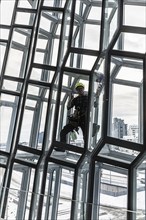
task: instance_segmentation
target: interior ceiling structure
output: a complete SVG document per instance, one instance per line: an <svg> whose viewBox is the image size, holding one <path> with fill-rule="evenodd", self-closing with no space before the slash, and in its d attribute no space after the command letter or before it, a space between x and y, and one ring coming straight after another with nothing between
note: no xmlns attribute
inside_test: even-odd
<svg viewBox="0 0 146 220"><path fill-rule="evenodd" d="M70 219L74 220L117 219L145 219L146 199L145 193L146 157L145 147L146 143L146 55L146 0L24 0L1 0L0 47L1 59L0 72L0 115L0 134L0 216L5 219L35 219L39 220ZM71 95L77 96L75 88L77 81L85 84L85 92L88 96L88 107L86 127L86 135L84 139L81 130L69 133L66 143L60 142L60 132L68 121L68 117L74 110L67 111L67 104ZM65 154L59 155L55 154L55 147L61 150L65 150Z"/></svg>

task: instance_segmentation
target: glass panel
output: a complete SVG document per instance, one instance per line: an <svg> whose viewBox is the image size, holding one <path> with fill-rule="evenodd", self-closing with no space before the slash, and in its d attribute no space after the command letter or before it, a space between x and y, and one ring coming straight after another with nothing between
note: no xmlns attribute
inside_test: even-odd
<svg viewBox="0 0 146 220"><path fill-rule="evenodd" d="M138 83L142 82L143 77L143 73L142 69L136 68L133 67L133 68L126 66L128 67L124 66L121 66L121 67L116 77L116 79L127 80L125 81L140 82Z"/></svg>
<svg viewBox="0 0 146 220"><path fill-rule="evenodd" d="M23 8L31 8L35 9L37 5L37 0L33 1L25 0L26 1L22 0L19 0L18 5L18 7Z"/></svg>
<svg viewBox="0 0 146 220"><path fill-rule="evenodd" d="M16 158L17 158L23 161L27 161L33 163L33 164L37 164L40 156L39 156L35 154L30 153L25 151L19 150L17 150L16 154Z"/></svg>
<svg viewBox="0 0 146 220"><path fill-rule="evenodd" d="M114 160L115 160L126 163L130 163L138 156L140 152L132 150L118 146L115 145L105 144L101 151L99 152L99 156L100 156Z"/></svg>
<svg viewBox="0 0 146 220"><path fill-rule="evenodd" d="M21 135L19 140L19 144L27 146L29 145L29 142L31 130L32 123L33 113L34 112L25 110L23 118L25 118L25 120L23 119L22 127L21 131Z"/></svg>
<svg viewBox="0 0 146 220"><path fill-rule="evenodd" d="M32 189L34 188L32 188L34 180L34 169L30 168L31 167L24 166L20 164L15 163L13 167L12 176L11 180L10 189L8 192L8 200L6 206L6 214L8 217L8 219L16 219L16 216L20 219L19 217L25 214L26 219L28 219L28 214L30 209L30 205L32 194L33 196ZM27 204L24 203L26 202Z"/></svg>
<svg viewBox="0 0 146 220"><path fill-rule="evenodd" d="M60 63L64 62L63 61L64 55L66 54L68 47L68 42L70 38L69 36L70 32L71 24L71 14L72 2L74 1L70 2L72 1L68 1L68 6L66 10L67 12L64 19L65 19L64 24L63 28L64 27L63 33L64 33L62 38L61 47L62 45L61 49L61 53L62 53L61 57L61 61Z"/></svg>
<svg viewBox="0 0 146 220"><path fill-rule="evenodd" d="M100 22L101 18L101 10L102 8L98 6L97 7L92 5L92 6L89 13L88 18L89 19L99 20Z"/></svg>
<svg viewBox="0 0 146 220"><path fill-rule="evenodd" d="M2 86L1 90L2 96L0 105L1 109L0 124L0 158L2 167L7 167L7 173L0 167L0 183L4 188L0 187L1 193L0 198L1 209L5 214L4 219L30 220L70 219L81 220L87 219L87 214L93 214L88 219L107 220L105 219L123 220L127 219L127 171L118 167L120 160L127 167L139 160L136 176L137 180L135 189L137 208L136 219L145 219L146 202L145 185L145 156L140 163L139 151L131 150L139 142L143 147L145 131L145 99L143 79L145 67L146 37L144 31L146 24L146 0L140 0L75 0L0 0L1 24L0 61ZM91 96L88 100L90 104L89 121L85 126L85 130L89 130L87 146L91 152L84 153L84 137L80 126L75 126L67 137L67 142L70 146L60 142L60 133L76 109L67 110L68 101L72 95L76 97L77 93L75 89L76 82L84 82L86 95L90 92ZM121 33L114 47L117 51L107 48L113 39L115 33L119 26L121 17L128 33ZM24 25L34 25L35 15L40 16L38 27L31 36L32 29L20 28ZM94 161L95 152L106 161L114 161L115 166ZM55 155L55 147L66 150L65 156ZM106 135L113 137L113 145L106 142ZM144 57L140 60L132 58L142 52ZM14 94L20 95L23 86L22 103ZM15 163L13 168L9 162L19 161L23 164ZM38 208L42 209L42 215L38 218ZM103 101L108 103L107 109L103 108ZM10 179L11 189L5 188ZM121 53L128 51L129 58L123 57L126 53ZM108 120L104 119L103 114L107 114ZM37 169L35 174L35 170L31 168L31 165ZM87 204L88 199L94 203ZM61 167L63 163L69 167ZM98 163L98 171L94 168ZM71 167L75 167L79 167L74 171ZM68 57L66 67L64 62ZM10 150L15 150L10 156ZM103 125L107 127L103 132ZM44 195L39 193L45 190ZM30 167L22 165L27 163ZM54 146L54 151L49 155ZM110 61L108 54L112 56ZM101 144L105 144L101 150ZM88 207L92 207L88 213ZM122 54L118 56L111 54ZM88 179L90 173L92 178ZM104 89L104 82L107 87ZM129 29L128 25L133 26ZM16 23L14 20L16 14ZM126 144L127 148L122 146ZM119 17L122 12L123 16Z"/></svg>
<svg viewBox="0 0 146 220"><path fill-rule="evenodd" d="M80 220L85 218L86 220L86 210L87 202L88 188L89 174L88 176L89 168L89 163L88 159L90 159L86 156L82 162L82 163L80 167L78 172L77 185L76 198L74 202L75 208L74 220L75 219Z"/></svg>
<svg viewBox="0 0 146 220"><path fill-rule="evenodd" d="M7 65L6 69L5 74L11 76L19 77L20 75L23 56L23 52L19 50L15 49L12 49L12 47L9 51L9 57L8 55ZM15 66L14 64L15 62Z"/></svg>
<svg viewBox="0 0 146 220"><path fill-rule="evenodd" d="M7 206L6 208L5 219L16 219L18 216L19 211L21 211L21 213L20 217L22 218L22 210L17 209L18 202L22 194L24 198L28 196L29 199L32 193L30 192L26 192L19 190L14 189L10 189L8 190L7 190L11 196L8 200ZM96 209L99 209L99 216L96 217L100 220L114 220L116 219L125 220L127 216L127 210L120 205L117 208L117 205L113 206L112 207L110 203L109 205L96 205ZM68 209L69 204L73 201L66 198L63 196L64 197L60 197L61 202L60 206L61 205L64 207L58 213L58 219L60 220L69 219L70 213L70 206ZM49 204L47 203L42 207L46 208L46 213L42 215L42 219L49 220L51 219L51 213L50 215L51 209L49 211L49 216L48 213L48 208L45 206ZM137 216L137 220L143 220L145 215L143 211L139 210L136 214ZM77 201L78 206L82 206L84 211L85 210L87 204L79 201ZM75 219L78 220L86 219L86 214L83 212L80 216ZM28 219L29 209L29 207L26 207L26 210L25 219ZM121 205L121 196L118 197L120 198L115 198L113 199L118 201L116 202ZM46 191L46 193L44 196L44 200L47 201L48 196ZM107 196L107 200L111 200ZM51 208L52 204L50 201L50 206ZM34 216L34 219L36 219L36 216ZM16 210L18 210L18 211L16 214ZM123 198L122 201L124 201Z"/></svg>
<svg viewBox="0 0 146 220"><path fill-rule="evenodd" d="M46 69L32 68L30 79L31 79L39 81L51 83L54 76L54 71L48 70Z"/></svg>
<svg viewBox="0 0 146 220"><path fill-rule="evenodd" d="M146 51L146 35L142 34L128 33L126 33L122 32L119 37L117 41L118 44L119 43L122 41L122 47L118 48L118 50L134 52L145 53ZM117 49L117 44L116 45L114 48L115 49Z"/></svg>
<svg viewBox="0 0 146 220"><path fill-rule="evenodd" d="M104 15L105 16L104 25L104 31L103 46L103 50L107 48L114 34L117 29L118 25L118 2L117 0L113 0L112 3L110 0L106 0Z"/></svg>
<svg viewBox="0 0 146 220"><path fill-rule="evenodd" d="M5 80L4 78L3 85L2 89L4 90L13 91L15 91L20 92L22 87L22 83L14 81L9 80Z"/></svg>
<svg viewBox="0 0 146 220"><path fill-rule="evenodd" d="M82 155L83 154L76 153L78 152L66 151L65 153L63 152L62 154L62 152L58 150L59 151L54 151L51 155L51 157L56 158L63 161L69 162L73 164L76 164L79 160ZM58 146L57 148L59 149ZM60 149L61 151L61 146Z"/></svg>
<svg viewBox="0 0 146 220"><path fill-rule="evenodd" d="M5 73L7 75L17 77L24 77L26 64L27 62L27 57L29 48L30 40L30 35L31 31L26 29L14 29L12 36L12 42L11 47L9 50L9 51L6 68Z"/></svg>
<svg viewBox="0 0 146 220"><path fill-rule="evenodd" d="M111 101L109 103L111 111L110 116L109 135L113 137L122 139L130 141L137 143L143 143L143 97L142 93L143 89L143 64L141 60L137 60L125 58L117 57L112 57L112 62L116 66L111 70L110 85L110 92L109 96Z"/></svg>
<svg viewBox="0 0 146 220"><path fill-rule="evenodd" d="M47 220L51 219L52 214L53 210L53 200L54 192L55 184L56 176L56 172L53 168L53 166L51 166L52 168L51 170L49 169L50 165L48 168L46 183L45 188L45 193L47 196L45 197L43 207L43 215L46 217L43 219L49 219ZM46 202L46 205L44 205L45 204Z"/></svg>
<svg viewBox="0 0 146 220"><path fill-rule="evenodd" d="M16 15L15 24L28 25L33 25L34 24L35 14L33 13L21 12L17 12Z"/></svg>
<svg viewBox="0 0 146 220"><path fill-rule="evenodd" d="M82 62L82 69L91 70L94 64L97 57L93 56L83 55L82 58L83 59Z"/></svg>
<svg viewBox="0 0 146 220"><path fill-rule="evenodd" d="M73 188L74 172L72 169L68 169L65 167L58 166L57 164L49 163L48 166L47 179L46 177L45 193L43 209L43 219L49 220L50 219L70 219L71 211L71 203ZM56 193L58 193L58 195L56 198Z"/></svg>
<svg viewBox="0 0 146 220"><path fill-rule="evenodd" d="M71 217L71 202L72 198L73 186L74 172L68 171L70 170L64 169L62 168L61 184L60 189L60 196L58 204L59 204L58 207L57 219L63 220L66 219L70 219ZM64 197L65 195L65 199L63 199Z"/></svg>
<svg viewBox="0 0 146 220"><path fill-rule="evenodd" d="M104 169L102 169L101 183L100 194L100 200L99 213L100 217L99 218L100 220L107 219L119 219L123 220L127 218L126 216L127 200L127 175L120 172L120 169L116 172ZM118 210L120 211L114 211L114 208ZM125 212L122 211L125 209ZM112 200L112 204L111 202ZM111 206L111 210L110 208Z"/></svg>
<svg viewBox="0 0 146 220"><path fill-rule="evenodd" d="M83 49L84 48L86 49L99 50L99 46L100 34L100 26L98 25L93 25L89 24L91 25L86 24L85 29L85 36Z"/></svg>
<svg viewBox="0 0 146 220"><path fill-rule="evenodd" d="M7 190L9 194L9 195L6 208L5 219L17 219L18 216L20 216L21 220L23 215L25 219L28 219L30 208L30 202L28 205L26 208L27 209L22 210L22 205L20 210L19 207L20 203L21 205L23 204L19 202L22 200L22 196L23 197L25 201L25 197L26 198L30 200L32 196L32 192L18 190L14 188ZM23 211L25 212L25 216L22 214L24 214Z"/></svg>
<svg viewBox="0 0 146 220"><path fill-rule="evenodd" d="M15 122L16 112L17 114L18 97L17 97L10 95L1 94L0 107L0 127L4 129L0 129L0 150L6 151L9 152L10 150L11 143L13 132L12 132L14 128Z"/></svg>
<svg viewBox="0 0 146 220"><path fill-rule="evenodd" d="M44 6L55 7L64 7L66 2L66 0L57 1L51 0L44 0L43 6L44 4Z"/></svg>
<svg viewBox="0 0 146 220"><path fill-rule="evenodd" d="M13 13L14 5L15 5L15 1L9 0L5 1L7 0L1 0L0 5L0 9L1 15L0 24L7 25L11 25L11 21Z"/></svg>
<svg viewBox="0 0 146 220"><path fill-rule="evenodd" d="M8 40L9 34L9 30L10 29L0 28L0 39L3 39Z"/></svg>
<svg viewBox="0 0 146 220"><path fill-rule="evenodd" d="M76 4L76 8L75 13L76 15L74 21L73 33L72 44L73 47L84 48L86 49L99 50L100 32L100 28L101 20L100 22L101 16L101 8L97 7L93 7L91 3L90 6L82 1L77 1ZM93 34L90 33L92 32Z"/></svg>
<svg viewBox="0 0 146 220"><path fill-rule="evenodd" d="M146 25L146 19L145 21L146 13L146 6L142 5L144 6L136 5L128 5L124 4L124 25L144 27L145 29ZM139 15L136 20L135 18L135 12ZM143 2L145 5L144 1Z"/></svg>
<svg viewBox="0 0 146 220"><path fill-rule="evenodd" d="M69 67L78 68L80 69L91 70L95 62L97 57L88 55L84 55L75 53L70 53L68 58L67 61L66 66ZM82 64L80 63L79 65L79 60L81 61L82 59Z"/></svg>
<svg viewBox="0 0 146 220"><path fill-rule="evenodd" d="M82 27L79 22L75 20L75 23L73 33L74 33L73 38L74 39L72 43L72 46L75 47L82 48L86 49L99 50L100 31L100 26L98 25L91 25L85 24L85 28L84 32L85 32L83 36L83 33L80 31L82 31ZM84 35L84 45L83 43L83 39L81 42L81 37L82 39ZM92 32L93 34L90 33ZM80 30L79 28L80 26Z"/></svg>
<svg viewBox="0 0 146 220"><path fill-rule="evenodd" d="M34 62L44 64L52 65L56 65L57 61L58 52L59 48L59 42L58 35L60 35L61 27L60 22L61 24L62 18L62 13L58 12L52 12L42 11L40 21L38 36L37 42L35 55L34 60Z"/></svg>
<svg viewBox="0 0 146 220"><path fill-rule="evenodd" d="M8 208L7 215L11 217L12 217L13 220L16 216L17 210L18 209L19 197L18 195L19 191L21 188L22 177L23 173L19 171L13 170L12 175L10 187L11 188L15 190L11 191L10 189L7 203L7 207L9 207L11 203L11 201L15 200L16 202L12 204L14 205L10 207L14 207L9 209Z"/></svg>
<svg viewBox="0 0 146 220"><path fill-rule="evenodd" d="M12 40L12 44L14 44L14 45L18 43L19 43L19 48L21 43L22 48L23 46L23 49L25 45L25 49L27 49L26 47L30 46L29 45L31 33L31 30L30 29L14 28L13 31Z"/></svg>
<svg viewBox="0 0 146 220"><path fill-rule="evenodd" d="M137 182L136 186L137 184L136 195L136 205L137 207L136 212L137 210L136 219L139 220L142 215L143 214L145 213L146 199L146 192L145 188L146 184L146 160L145 160L138 166L137 171Z"/></svg>
<svg viewBox="0 0 146 220"><path fill-rule="evenodd" d="M138 132L139 118L139 90L138 88L130 87L122 85L118 85L114 84L113 87L113 93L112 102L113 100L112 107L112 120L110 130L110 135L114 137L119 138L129 139L130 137L128 137L128 129L130 129L130 126L133 125L137 125L137 130ZM140 142L140 137L137 132L137 138L135 137L131 138L133 139L133 142ZM132 99L130 98L133 97ZM137 140L134 139L136 138ZM124 90L124 94L123 92Z"/></svg>
<svg viewBox="0 0 146 220"><path fill-rule="evenodd" d="M49 90L48 88L31 85L28 86L27 96L25 104L25 108L23 118L21 130L20 135L19 143L22 145L29 146L33 148L42 149L42 145L44 134L44 130L46 117L47 107L47 103L49 95Z"/></svg>

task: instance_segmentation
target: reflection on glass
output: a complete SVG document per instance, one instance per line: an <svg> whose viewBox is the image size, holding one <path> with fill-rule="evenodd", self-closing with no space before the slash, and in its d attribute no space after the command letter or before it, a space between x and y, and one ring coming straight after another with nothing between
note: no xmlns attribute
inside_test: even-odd
<svg viewBox="0 0 146 220"><path fill-rule="evenodd" d="M107 214L112 219L115 219L111 217L115 217L116 215L116 219L126 219L127 198L127 187L128 181L127 177L126 170L118 169L120 171L116 172L111 170L103 169L102 168L101 174L102 172L101 179L100 200L100 206L101 204L100 211L100 216L102 213L105 205L107 208L106 213L104 213L105 217ZM113 213L112 208L115 208L114 207L120 210L119 211L115 213ZM124 218L119 218L123 213L122 209L126 209L125 210ZM110 211L107 206L111 207L111 213ZM110 166L109 166L109 167L113 168ZM111 202L112 200L112 204Z"/></svg>
<svg viewBox="0 0 146 220"><path fill-rule="evenodd" d="M71 170L66 169L65 167L61 167L52 163L51 163L49 164L48 165L48 170L46 182L44 199L43 212L44 219L59 219L70 218L71 212L71 201L72 197L73 185L74 172Z"/></svg>
<svg viewBox="0 0 146 220"><path fill-rule="evenodd" d="M71 215L71 204L73 188L73 184L74 172L62 168L62 174L60 190L60 195L58 209L57 217L61 220L61 219L64 220L64 218L69 219L70 219ZM66 197L65 199L61 199L65 196Z"/></svg>
<svg viewBox="0 0 146 220"><path fill-rule="evenodd" d="M34 169L33 169L29 167L25 166L15 163L13 167L12 176L10 187L10 189L7 188L6 190L8 194L8 200L6 206L6 210L5 217L7 217L7 219L16 219L16 215L18 219L22 219L22 215L25 219L28 219L28 214L29 214L31 198L33 194L32 191L33 188L32 187L34 179ZM30 184L26 184L26 186L24 186L24 182L27 183L27 181L30 181ZM27 204L26 206L25 202L26 200ZM22 169L22 170L20 169L21 167ZM24 212L21 211L23 210Z"/></svg>
<svg viewBox="0 0 146 220"><path fill-rule="evenodd" d="M86 208L87 204L84 200L86 196L85 192L86 191L82 190L84 186L87 187L86 180L87 176L85 171L84 175L80 176L80 182L79 186L81 190L77 191L79 198L74 201L72 199L73 185L74 171L63 168L61 178L62 180L59 184L59 200L56 196L58 180L58 167L53 165L54 164L49 164L48 174L47 175L45 189L45 193L43 196L43 208L42 219L63 219L70 219L71 211L71 203L75 203L78 208L75 212L75 219L79 220L86 219ZM97 219L103 220L108 219L116 219L125 220L127 217L127 171L120 169L117 171L113 171L103 168L102 172L100 192L100 204L92 204L93 210L100 210L97 214ZM35 198L39 198L42 195L38 193L32 193L32 188L22 189L24 188L19 189L19 187L15 188L13 187L17 184L21 184L22 178L21 172L13 172L13 176L14 180L12 185L11 183L11 188L5 190L8 194L8 201L6 207L5 219L22 219L22 217L28 220L30 211L30 205L32 194ZM145 213L145 201L144 180L143 175L139 174L142 167L139 167L138 172L137 185L138 183L137 196L137 202L136 219L144 219ZM35 220L37 212L34 209L33 217ZM26 207L24 204L24 200L28 202ZM19 173L20 175L20 179L16 178ZM52 217L56 216L56 218Z"/></svg>
<svg viewBox="0 0 146 220"><path fill-rule="evenodd" d="M16 157L17 158L23 161L26 161L34 163L32 164L37 164L39 157L38 155L26 152L27 151L17 150Z"/></svg>
<svg viewBox="0 0 146 220"><path fill-rule="evenodd" d="M100 156L114 160L115 160L126 163L130 163L138 156L140 152L132 150L118 146L115 145L105 144L101 151L99 152L99 156Z"/></svg>
<svg viewBox="0 0 146 220"><path fill-rule="evenodd" d="M69 162L73 164L76 164L79 160L82 154L80 154L75 152L69 151L67 151L64 153L65 152L61 153L63 152L58 152L58 153L57 155L57 151L54 151L51 155L51 157L56 158L63 161ZM77 143L78 145L78 142ZM74 146L74 143L73 144ZM61 151L61 148L60 149Z"/></svg>

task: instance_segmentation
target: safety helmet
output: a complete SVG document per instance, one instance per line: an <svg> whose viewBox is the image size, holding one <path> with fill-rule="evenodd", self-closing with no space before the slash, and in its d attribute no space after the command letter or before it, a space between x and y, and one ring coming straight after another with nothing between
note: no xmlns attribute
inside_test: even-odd
<svg viewBox="0 0 146 220"><path fill-rule="evenodd" d="M84 84L79 82L77 84L76 82L75 89L77 89L79 87L83 87L84 89Z"/></svg>

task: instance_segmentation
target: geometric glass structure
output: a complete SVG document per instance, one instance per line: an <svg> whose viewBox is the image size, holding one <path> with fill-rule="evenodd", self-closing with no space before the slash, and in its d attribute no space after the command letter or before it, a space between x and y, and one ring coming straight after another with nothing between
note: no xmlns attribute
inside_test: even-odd
<svg viewBox="0 0 146 220"><path fill-rule="evenodd" d="M0 53L1 57L0 68L0 168L0 216L4 219L34 219L38 220L71 219L77 220L86 219L145 219L146 203L146 115L146 0L29 0L1 0L0 43ZM76 82L83 82L85 86L85 91L88 95L88 111L86 127L86 135L84 139L80 128L78 133L71 132L68 136L67 143L60 142L60 131L68 121L68 115L72 113L67 111L67 104L72 92L76 97L75 86ZM54 148L66 150L65 156L58 156L54 154Z"/></svg>

